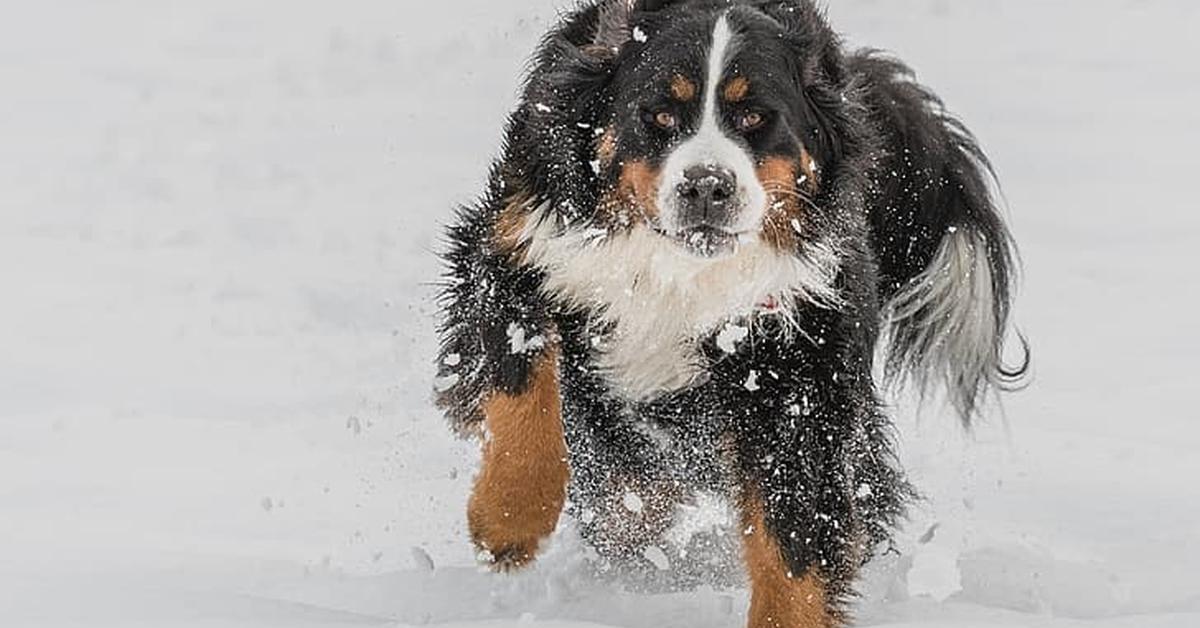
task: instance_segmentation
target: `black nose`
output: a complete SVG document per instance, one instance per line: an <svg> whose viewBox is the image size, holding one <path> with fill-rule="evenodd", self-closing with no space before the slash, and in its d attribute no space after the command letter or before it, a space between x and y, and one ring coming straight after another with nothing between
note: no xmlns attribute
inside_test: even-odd
<svg viewBox="0 0 1200 628"><path fill-rule="evenodd" d="M737 189L737 180L733 172L727 169L713 166L694 166L684 171L684 179L677 189L681 204L683 222L688 226L696 225L719 226L728 223Z"/></svg>

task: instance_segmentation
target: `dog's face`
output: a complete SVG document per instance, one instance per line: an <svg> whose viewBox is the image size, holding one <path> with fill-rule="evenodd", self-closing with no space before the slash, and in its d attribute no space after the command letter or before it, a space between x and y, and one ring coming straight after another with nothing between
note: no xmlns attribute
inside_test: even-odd
<svg viewBox="0 0 1200 628"><path fill-rule="evenodd" d="M804 94L804 58L797 59L797 46L784 40L785 30L775 19L749 5L686 3L682 6L638 14L629 27L632 40L615 60L610 119L597 144L597 161L610 182L603 213L620 222L640 221L693 256L719 258L735 253L740 245L758 241L793 251L798 239L805 236L818 184L818 166L805 141L820 132Z"/></svg>
<svg viewBox="0 0 1200 628"><path fill-rule="evenodd" d="M511 148L519 163L504 172L516 183L497 222L499 241L541 271L542 290L591 315L599 367L625 399L647 400L688 386L702 376L705 362L696 342L731 320L762 314L793 329L799 304L834 309L842 304L836 281L841 268L841 199L851 163L842 87L845 83L836 40L813 3L762 0L602 0L560 36L551 38L530 83Z"/></svg>

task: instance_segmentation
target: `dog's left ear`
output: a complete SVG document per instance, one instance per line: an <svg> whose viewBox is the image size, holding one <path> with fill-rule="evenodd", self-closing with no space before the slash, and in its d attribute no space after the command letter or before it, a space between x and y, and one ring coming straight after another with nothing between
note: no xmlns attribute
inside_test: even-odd
<svg viewBox="0 0 1200 628"><path fill-rule="evenodd" d="M632 38L631 21L633 12L636 4L634 0L609 0L600 6L595 35L591 44L586 49L590 56L611 58L616 56L622 46Z"/></svg>
<svg viewBox="0 0 1200 628"><path fill-rule="evenodd" d="M633 39L633 16L637 13L649 13L661 11L679 0L607 0L600 6L595 36L591 44L585 48L589 55L599 58L612 58L618 55L621 48Z"/></svg>

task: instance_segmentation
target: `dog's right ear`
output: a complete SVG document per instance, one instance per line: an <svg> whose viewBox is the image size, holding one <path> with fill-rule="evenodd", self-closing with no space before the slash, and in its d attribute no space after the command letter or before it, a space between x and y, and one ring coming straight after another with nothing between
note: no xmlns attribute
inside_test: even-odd
<svg viewBox="0 0 1200 628"><path fill-rule="evenodd" d="M612 59L618 55L622 47L634 38L633 27L633 17L635 13L650 13L660 11L680 0L607 0L600 5L595 35L591 44L583 48L588 55L600 59Z"/></svg>

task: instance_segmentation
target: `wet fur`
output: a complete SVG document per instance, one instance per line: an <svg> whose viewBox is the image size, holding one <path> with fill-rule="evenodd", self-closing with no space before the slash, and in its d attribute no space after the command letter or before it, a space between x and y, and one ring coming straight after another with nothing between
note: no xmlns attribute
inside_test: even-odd
<svg viewBox="0 0 1200 628"><path fill-rule="evenodd" d="M539 49L520 105L507 126L505 146L480 203L460 209L448 232L437 389L439 402L460 434L480 433L482 402L494 394L519 395L527 390L535 364L550 350L560 355L562 413L571 466L570 500L577 516L609 500L613 476L717 490L736 500L751 493L768 506L760 516L790 571L822 581L832 617L853 593L856 571L889 536L912 493L894 457L890 423L878 398L873 358L882 336L887 346L886 370L894 379L944 383L964 420L976 413L979 398L992 386L1007 386L1024 371L1004 369L1000 359L1010 306L1015 250L990 193L990 167L973 138L900 63L873 52L846 52L816 6L807 0L734 2L737 21L784 30L776 72L787 72L799 90L790 102L801 147L762 138L765 152L795 161L797 172L820 165L797 197L805 220L790 237L765 240L748 287L716 280L673 290L670 283L694 276L691 261L664 261L643 218L609 203L625 162L638 158L660 166L667 146L614 119L642 77L626 75L643 45L632 33L656 37L675 23L729 7L717 1L641 2L631 11L624 0L586 4L548 35ZM620 328L632 329L641 353L616 356L604 344ZM747 67L751 89L760 87L767 68ZM598 525L579 517L584 533L595 540ZM654 344L657 329L666 329L662 347ZM666 282L645 284L649 272ZM613 377L623 367L631 378Z"/></svg>

